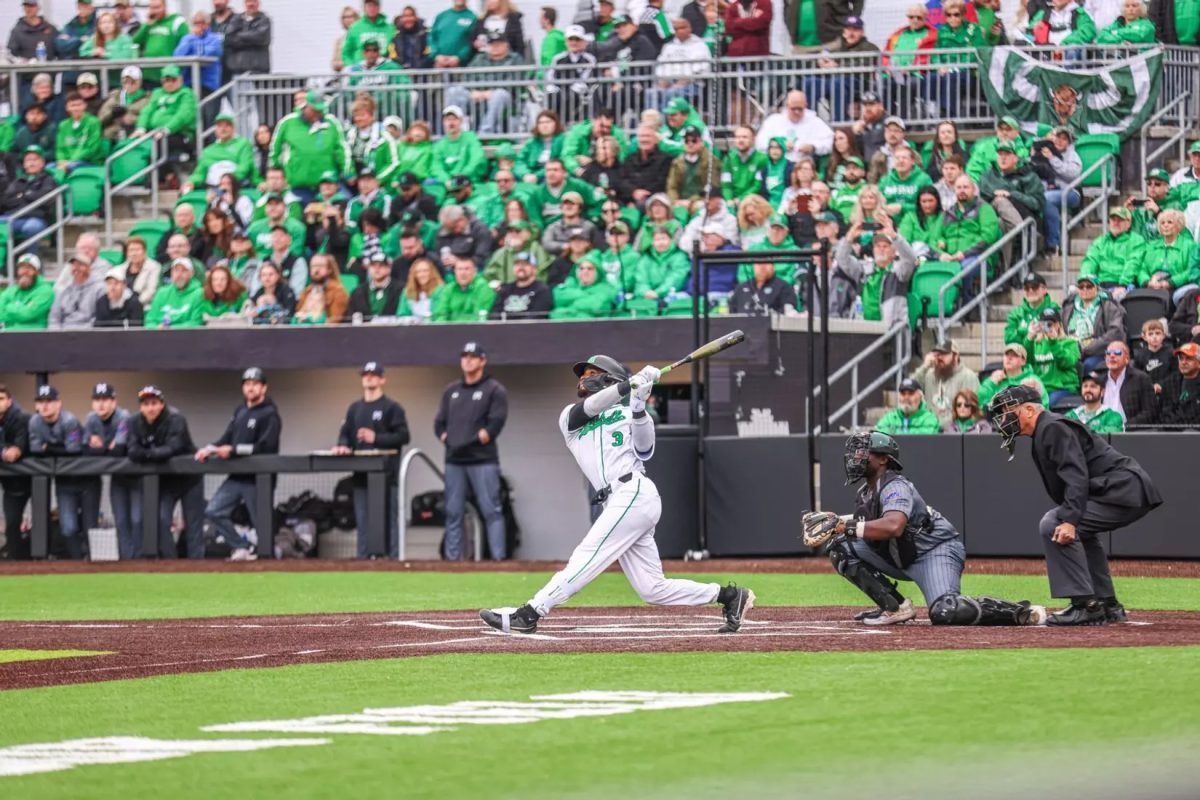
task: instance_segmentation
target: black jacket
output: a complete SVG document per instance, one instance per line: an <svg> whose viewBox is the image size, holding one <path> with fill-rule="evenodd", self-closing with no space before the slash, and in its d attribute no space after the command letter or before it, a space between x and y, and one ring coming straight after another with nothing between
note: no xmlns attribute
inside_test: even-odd
<svg viewBox="0 0 1200 800"><path fill-rule="evenodd" d="M424 250L416 256L409 258L401 254L392 263L391 279L393 283L397 283L402 286L407 283L408 276L414 261L420 258L425 258L431 261L435 269L444 274L446 270L438 253L422 249Z"/></svg>
<svg viewBox="0 0 1200 800"><path fill-rule="evenodd" d="M20 449L22 458L29 454L29 417L14 399L7 410L0 418L0 451L14 446ZM24 494L28 493L31 485L29 477L6 477L0 479L0 487L6 492Z"/></svg>
<svg viewBox="0 0 1200 800"><path fill-rule="evenodd" d="M512 53L524 56L525 52L525 44L523 30L522 13L513 8L505 20L504 36L507 40ZM477 19L471 34L472 41L486 34L485 19L481 16Z"/></svg>
<svg viewBox="0 0 1200 800"><path fill-rule="evenodd" d="M1119 394L1125 414L1127 431L1131 426L1153 424L1156 420L1158 410L1152 380L1146 375L1129 364Z"/></svg>
<svg viewBox="0 0 1200 800"><path fill-rule="evenodd" d="M797 308L797 301L794 288L778 277L773 277L760 288L753 279L740 283L735 287L729 300L731 313L765 315L769 312L783 313L785 304Z"/></svg>
<svg viewBox="0 0 1200 800"><path fill-rule="evenodd" d="M693 34L702 38L707 30L708 24L702 4L694 0L691 1L682 8L680 14L681 18L689 22Z"/></svg>
<svg viewBox="0 0 1200 800"><path fill-rule="evenodd" d="M28 205L57 189L58 185L52 176L44 171L35 177L23 176L9 183L0 200L0 211L9 212L15 211ZM49 202L31 212L28 216L37 217L48 223L52 221L55 203Z"/></svg>
<svg viewBox="0 0 1200 800"><path fill-rule="evenodd" d="M142 327L144 323L144 311L138 296L127 289L121 307L113 308L107 294L101 294L96 303L94 327Z"/></svg>
<svg viewBox="0 0 1200 800"><path fill-rule="evenodd" d="M385 395L375 401L357 400L349 406L338 437L338 444L355 449L401 450L411 439L404 408L397 402ZM375 432L375 441L371 443L359 443L356 432L361 428L368 428ZM393 473L399 470L399 455L387 457L386 468ZM359 476L365 483L365 475Z"/></svg>
<svg viewBox="0 0 1200 800"><path fill-rule="evenodd" d="M652 74L653 67L631 67L626 64L641 62L652 62L656 60L659 49L640 31L626 41L614 34L606 40L593 46L598 63L621 63L622 76L626 78L633 77L647 77Z"/></svg>
<svg viewBox="0 0 1200 800"><path fill-rule="evenodd" d="M287 313L289 317L294 314L296 305L296 296L285 278L276 286L275 293L276 304ZM265 289L260 287L251 298L256 307L258 301L265 293Z"/></svg>
<svg viewBox="0 0 1200 800"><path fill-rule="evenodd" d="M190 256L203 264L207 264L211 253L211 247L205 235L201 225L197 223L190 234L183 234L188 237L190 244ZM164 267L164 276L169 275L171 260L167 251L169 240L173 235L184 233L177 228L173 228L170 232L162 236L156 248L155 257Z"/></svg>
<svg viewBox="0 0 1200 800"><path fill-rule="evenodd" d="M462 380L455 381L445 388L434 423L434 433L440 440L445 433L446 463L463 464L498 463L497 439L507 420L507 391L501 383L486 373L477 383L467 384ZM478 432L482 429L487 429L490 439L486 445L479 441Z"/></svg>
<svg viewBox="0 0 1200 800"><path fill-rule="evenodd" d="M1161 407L1159 422L1165 425L1200 425L1200 379L1186 380L1177 370L1169 374L1162 384Z"/></svg>
<svg viewBox="0 0 1200 800"><path fill-rule="evenodd" d="M1085 425L1045 410L1039 417L1033 435L1032 455L1048 494L1059 506L1059 521L1078 525L1090 498L1125 507L1156 507L1162 503L1162 499L1149 476L1136 461L1120 453Z"/></svg>
<svg viewBox="0 0 1200 800"><path fill-rule="evenodd" d="M272 37L270 18L261 13L252 18L247 17L244 13L235 15L229 22L224 37L224 52L225 68L229 75L248 73L267 73L271 72L270 59L270 48Z"/></svg>
<svg viewBox="0 0 1200 800"><path fill-rule="evenodd" d="M452 251L455 241L464 240L469 242L472 248L477 268L482 271L493 250L493 238L491 232L483 222L476 217L470 216L468 231L462 234L451 234L442 230L438 231L435 241L435 250L439 253L443 253L448 249Z"/></svg>
<svg viewBox="0 0 1200 800"><path fill-rule="evenodd" d="M233 417L222 435L213 445L217 446L232 445L234 456L265 455L278 454L281 428L281 419L277 409L271 398L267 397L263 402L251 408L243 403L235 409Z"/></svg>
<svg viewBox="0 0 1200 800"><path fill-rule="evenodd" d="M1198 306L1200 306L1200 289L1191 289L1179 301L1170 320L1168 333L1179 345L1193 340L1192 327L1200 323L1198 316Z"/></svg>
<svg viewBox="0 0 1200 800"><path fill-rule="evenodd" d="M622 203L633 202L633 192L638 189L643 189L653 193L665 193L667 178L674 158L657 147L644 159L640 151L636 151L628 156L621 164L616 176L616 188L618 197Z"/></svg>
<svg viewBox="0 0 1200 800"><path fill-rule="evenodd" d="M427 42L428 32L423 20L419 19L412 30L408 30L398 27L397 32L392 41L389 58L401 66L408 69L421 69L429 67L432 62L428 52L429 48Z"/></svg>
<svg viewBox="0 0 1200 800"><path fill-rule="evenodd" d="M1177 371L1175 361L1172 354L1172 349L1167 343L1156 353L1152 353L1143 343L1132 353L1132 364L1151 379L1152 384L1163 385L1170 374Z"/></svg>
<svg viewBox="0 0 1200 800"><path fill-rule="evenodd" d="M439 210L438 201L430 194L422 190L411 200L406 202L397 195L394 199L391 208L393 223L400 223L406 213L416 214L423 220L437 221Z"/></svg>
<svg viewBox="0 0 1200 800"><path fill-rule="evenodd" d="M166 407L153 424L148 423L140 412L130 416L127 455L131 461L141 463L163 463L176 456L193 455L196 449L190 434L186 418L173 407ZM161 482L166 487L202 483L203 475L167 475L162 475Z"/></svg>
<svg viewBox="0 0 1200 800"><path fill-rule="evenodd" d="M31 60L35 58L37 45L40 42L45 44L48 61L57 58L55 42L58 33L57 29L43 17L39 17L39 23L31 26L22 16L15 24L8 40L8 48L12 57Z"/></svg>
<svg viewBox="0 0 1200 800"><path fill-rule="evenodd" d="M361 283L354 291L350 297L349 314L361 313L364 320L370 320L373 316L370 303L370 295L374 290L369 283ZM384 300L380 316L395 316L405 285L394 280L383 290L384 294Z"/></svg>
<svg viewBox="0 0 1200 800"><path fill-rule="evenodd" d="M500 319L503 313L505 319L546 319L554 306L552 292L545 283L535 280L531 285L520 289L515 283L502 284L496 291L496 298L490 314L492 319Z"/></svg>

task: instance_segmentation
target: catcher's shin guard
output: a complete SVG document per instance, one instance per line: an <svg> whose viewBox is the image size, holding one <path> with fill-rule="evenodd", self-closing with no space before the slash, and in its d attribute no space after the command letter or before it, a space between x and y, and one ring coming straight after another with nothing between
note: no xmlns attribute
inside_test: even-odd
<svg viewBox="0 0 1200 800"><path fill-rule="evenodd" d="M895 584L871 565L860 559L845 536L838 536L829 545L829 557L837 572L859 588L882 609L893 612L898 611L905 598L898 592Z"/></svg>
<svg viewBox="0 0 1200 800"><path fill-rule="evenodd" d="M947 594L937 599L929 608L929 615L932 625L978 625L1001 626L1024 625L1029 623L1030 607L1028 603L1016 603L986 596L973 597L951 594Z"/></svg>

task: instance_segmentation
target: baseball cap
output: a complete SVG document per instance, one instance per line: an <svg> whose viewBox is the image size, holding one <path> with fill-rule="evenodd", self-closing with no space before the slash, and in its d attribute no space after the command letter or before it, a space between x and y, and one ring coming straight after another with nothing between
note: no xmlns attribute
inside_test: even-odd
<svg viewBox="0 0 1200 800"><path fill-rule="evenodd" d="M997 127L1004 125L1011 127L1015 129L1019 129L1020 125L1016 118L1010 115L1006 115L1001 117L1000 117L997 123Z"/></svg>
<svg viewBox="0 0 1200 800"><path fill-rule="evenodd" d="M368 39L363 41L361 46L362 50L373 49L378 51L380 48L379 42L374 39ZM490 39L490 35L488 38Z"/></svg>
<svg viewBox="0 0 1200 800"><path fill-rule="evenodd" d="M120 75L121 79L130 78L140 81L143 76L141 68L135 65L125 66Z"/></svg>
<svg viewBox="0 0 1200 800"><path fill-rule="evenodd" d="M465 343L461 351L461 355L474 355L482 358L486 358L487 354L484 348L477 341L470 341Z"/></svg>
<svg viewBox="0 0 1200 800"><path fill-rule="evenodd" d="M627 14L623 14L615 17L613 21L614 26L619 26L629 24L635 24L632 18Z"/></svg>
<svg viewBox="0 0 1200 800"><path fill-rule="evenodd" d="M768 220L768 227L779 227L790 228L789 222L785 216L777 212L771 214Z"/></svg>
<svg viewBox="0 0 1200 800"><path fill-rule="evenodd" d="M573 202L582 205L583 201L582 195L578 192L574 191L568 191L563 193L560 199L561 202Z"/></svg>
<svg viewBox="0 0 1200 800"><path fill-rule="evenodd" d="M899 392L919 392L923 390L920 384L915 380L911 378L902 380L899 386Z"/></svg>
<svg viewBox="0 0 1200 800"><path fill-rule="evenodd" d="M369 164L365 164L358 170L357 177L374 177L376 173L374 167ZM336 174L335 179L336 181Z"/></svg>
<svg viewBox="0 0 1200 800"><path fill-rule="evenodd" d="M1200 344L1193 342L1188 342L1178 347L1173 351L1176 356L1181 355L1194 359L1200 359Z"/></svg>
<svg viewBox="0 0 1200 800"><path fill-rule="evenodd" d="M1132 214L1130 210L1123 206L1117 206L1110 209L1108 216L1109 218L1116 217L1125 220L1132 220Z"/></svg>
<svg viewBox="0 0 1200 800"><path fill-rule="evenodd" d="M688 125L682 131L684 138L693 137L701 138L702 134L700 128L694 125Z"/></svg>
<svg viewBox="0 0 1200 800"><path fill-rule="evenodd" d="M1028 358L1027 350L1022 344L1016 343L1009 343L1005 345L1003 352L1006 354L1011 352L1020 356L1024 359Z"/></svg>
<svg viewBox="0 0 1200 800"><path fill-rule="evenodd" d="M232 112L226 111L222 111L214 117L215 122L227 122L232 124L236 124L236 117Z"/></svg>
<svg viewBox="0 0 1200 800"><path fill-rule="evenodd" d="M250 367L243 372L241 378L242 382L253 381L263 383L267 382L264 371L258 367Z"/></svg>
<svg viewBox="0 0 1200 800"><path fill-rule="evenodd" d="M29 265L39 272L42 270L42 263L39 257L32 253L25 253L19 257L16 263L17 268L23 265Z"/></svg>
<svg viewBox="0 0 1200 800"><path fill-rule="evenodd" d="M1033 288L1046 285L1046 281L1043 276L1036 272L1032 272L1025 276L1023 283L1023 288Z"/></svg>
<svg viewBox="0 0 1200 800"><path fill-rule="evenodd" d="M311 90L306 93L304 102L306 106L310 106L320 113L326 112L327 105L321 94L315 90Z"/></svg>
<svg viewBox="0 0 1200 800"><path fill-rule="evenodd" d="M846 16L843 27L862 30L865 26L863 19L857 16Z"/></svg>
<svg viewBox="0 0 1200 800"><path fill-rule="evenodd" d="M90 267L92 263L87 257L79 253L73 253L68 259L68 263L80 263Z"/></svg>
<svg viewBox="0 0 1200 800"><path fill-rule="evenodd" d="M89 85L98 86L99 82L97 76L91 72L83 72L78 78L76 82L77 85Z"/></svg>
<svg viewBox="0 0 1200 800"><path fill-rule="evenodd" d="M883 243L892 244L894 240L891 236L885 233L879 232L874 234L871 240L873 244L883 242Z"/></svg>
<svg viewBox="0 0 1200 800"><path fill-rule="evenodd" d="M369 374L380 376L384 376L384 368L378 361L367 361L360 372L364 375Z"/></svg>
<svg viewBox="0 0 1200 800"><path fill-rule="evenodd" d="M584 227L580 226L574 226L567 231L567 235L568 239L579 239L590 240L590 235Z"/></svg>
<svg viewBox="0 0 1200 800"><path fill-rule="evenodd" d="M1061 323L1061 315L1058 309L1051 307L1043 309L1039 314L1038 317L1040 321L1050 323Z"/></svg>
<svg viewBox="0 0 1200 800"><path fill-rule="evenodd" d="M275 224L270 227L269 231L273 233L279 231L291 236L291 233L285 225L281 224Z"/></svg>
<svg viewBox="0 0 1200 800"><path fill-rule="evenodd" d="M861 94L859 99L861 104L876 104L881 102L878 94L873 91L866 91Z"/></svg>
<svg viewBox="0 0 1200 800"><path fill-rule="evenodd" d="M905 121L901 117L893 115L886 118L884 122L885 126L894 125L898 126L902 130L906 130L907 126Z"/></svg>
<svg viewBox="0 0 1200 800"><path fill-rule="evenodd" d="M518 219L508 223L508 230L519 230L523 231L532 229L530 225L526 220Z"/></svg>
<svg viewBox="0 0 1200 800"><path fill-rule="evenodd" d="M164 400L164 393L157 387L153 385L146 385L139 390L138 395L139 401L144 401L148 399L153 399Z"/></svg>
<svg viewBox="0 0 1200 800"><path fill-rule="evenodd" d="M457 257L472 257L474 254L474 242L472 238L468 237L465 237L456 239L451 243L450 248L452 254Z"/></svg>
<svg viewBox="0 0 1200 800"><path fill-rule="evenodd" d="M952 339L946 338L935 343L932 348L932 352L939 353L958 353L959 351L956 344Z"/></svg>
<svg viewBox="0 0 1200 800"><path fill-rule="evenodd" d="M1106 381L1107 375L1106 373L1099 371L1092 371L1084 375L1081 380L1081 383L1088 382L1093 382L1103 387Z"/></svg>
<svg viewBox="0 0 1200 800"><path fill-rule="evenodd" d="M338 177L335 171L331 170L327 170L322 172L319 178L319 183L338 183Z"/></svg>
<svg viewBox="0 0 1200 800"><path fill-rule="evenodd" d="M171 261L171 267L181 266L194 273L194 265L189 257L181 257Z"/></svg>
<svg viewBox="0 0 1200 800"><path fill-rule="evenodd" d="M1011 142L1000 142L996 147L996 152L999 153L1004 152L1016 155L1016 148Z"/></svg>
<svg viewBox="0 0 1200 800"><path fill-rule="evenodd" d="M59 399L59 393L56 388L47 384L38 387L35 394L35 400L39 401L48 400L55 400Z"/></svg>
<svg viewBox="0 0 1200 800"><path fill-rule="evenodd" d="M585 29L580 25L575 24L567 27L565 31L565 39L577 39L588 40L588 35Z"/></svg>
<svg viewBox="0 0 1200 800"><path fill-rule="evenodd" d="M105 273L105 280L113 279L120 281L125 281L126 277L126 270L119 266L114 266Z"/></svg>
<svg viewBox="0 0 1200 800"><path fill-rule="evenodd" d="M24 149L23 154L36 154L44 159L46 156L44 149L40 146L36 144L31 144Z"/></svg>
<svg viewBox="0 0 1200 800"><path fill-rule="evenodd" d="M417 185L420 185L421 181L412 171L407 171L400 174L398 181L399 185L403 187L409 187Z"/></svg>
<svg viewBox="0 0 1200 800"><path fill-rule="evenodd" d="M274 201L283 202L284 200L283 194L279 192L268 192L265 197L265 202L270 202Z"/></svg>
<svg viewBox="0 0 1200 800"><path fill-rule="evenodd" d="M1200 153L1200 140L1192 143L1188 150L1189 154L1194 153Z"/></svg>
<svg viewBox="0 0 1200 800"><path fill-rule="evenodd" d="M457 192L472 186L472 181L468 176L461 174L456 174L449 179L446 183L446 189L450 192Z"/></svg>
<svg viewBox="0 0 1200 800"><path fill-rule="evenodd" d="M674 97L667 105L664 109L665 114L689 113L691 110L690 104L682 97Z"/></svg>
<svg viewBox="0 0 1200 800"><path fill-rule="evenodd" d="M486 37L486 42L491 43L501 41L507 41L506 37L502 32L498 31L491 31Z"/></svg>
<svg viewBox="0 0 1200 800"><path fill-rule="evenodd" d="M826 210L814 215L813 216L814 222L821 223L838 223L838 218L831 210Z"/></svg>
<svg viewBox="0 0 1200 800"><path fill-rule="evenodd" d="M182 73L179 67L175 65L168 65L162 69L160 75L162 79L173 78L182 78Z"/></svg>
<svg viewBox="0 0 1200 800"><path fill-rule="evenodd" d="M702 234L712 234L719 235L723 237L725 236L725 229L719 222L711 221L702 226Z"/></svg>
<svg viewBox="0 0 1200 800"><path fill-rule="evenodd" d="M1147 181L1154 180L1169 184L1170 177L1167 171L1161 168L1157 168L1148 172L1146 177Z"/></svg>
<svg viewBox="0 0 1200 800"><path fill-rule="evenodd" d="M104 398L114 398L116 395L115 389L111 384L104 382L96 383L93 389L92 396L93 399Z"/></svg>
<svg viewBox="0 0 1200 800"><path fill-rule="evenodd" d="M1066 126L1057 126L1051 130L1051 135L1064 135L1073 140L1075 137L1073 132Z"/></svg>
<svg viewBox="0 0 1200 800"><path fill-rule="evenodd" d="M368 263L390 263L390 260L386 253L381 249L375 249L368 257Z"/></svg>
<svg viewBox="0 0 1200 800"><path fill-rule="evenodd" d="M404 129L404 122L399 116L389 115L383 119L383 123L384 128L395 127L403 131Z"/></svg>
<svg viewBox="0 0 1200 800"><path fill-rule="evenodd" d="M1090 275L1081 274L1077 279L1076 284L1078 286L1086 283L1094 286L1097 285L1094 277Z"/></svg>
<svg viewBox="0 0 1200 800"><path fill-rule="evenodd" d="M537 262L536 256L533 252L527 251L521 251L516 253L513 259L514 264L517 262L524 262L536 266Z"/></svg>
<svg viewBox="0 0 1200 800"><path fill-rule="evenodd" d="M450 116L454 116L461 119L465 117L465 113L461 107L457 105L447 105L442 112L442 117Z"/></svg>
<svg viewBox="0 0 1200 800"><path fill-rule="evenodd" d="M865 163L861 157L857 156L849 156L844 159L845 163L852 164L860 168L865 169Z"/></svg>
<svg viewBox="0 0 1200 800"><path fill-rule="evenodd" d="M607 229L607 233L612 234L622 233L627 234L631 232L628 224L623 221L619 220L612 223Z"/></svg>

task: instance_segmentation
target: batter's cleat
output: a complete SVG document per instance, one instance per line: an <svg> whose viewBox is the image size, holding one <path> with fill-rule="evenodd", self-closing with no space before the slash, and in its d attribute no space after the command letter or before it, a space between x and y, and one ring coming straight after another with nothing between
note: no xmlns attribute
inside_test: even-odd
<svg viewBox="0 0 1200 800"><path fill-rule="evenodd" d="M853 617L854 621L863 622L869 619L874 619L879 617L883 612L883 608L876 607L858 613Z"/></svg>
<svg viewBox="0 0 1200 800"><path fill-rule="evenodd" d="M718 633L733 633L739 630L743 622L746 613L754 607L755 595L750 589L730 585L721 590L718 599L724 610L725 623L718 629Z"/></svg>
<svg viewBox="0 0 1200 800"><path fill-rule="evenodd" d="M1102 603L1104 610L1107 623L1124 623L1128 622L1127 612L1122 604L1114 600L1115 601L1105 601Z"/></svg>
<svg viewBox="0 0 1200 800"><path fill-rule="evenodd" d="M1105 609L1099 602L1094 601L1084 606L1073 605L1063 610L1049 615L1046 622L1047 626L1096 626L1106 624L1107 620Z"/></svg>
<svg viewBox="0 0 1200 800"><path fill-rule="evenodd" d="M865 617L862 621L864 625L873 626L881 626L897 624L907 622L915 618L916 612L910 599L905 599L896 612L881 609L879 615Z"/></svg>
<svg viewBox="0 0 1200 800"><path fill-rule="evenodd" d="M1018 625L1027 626L1040 626L1045 625L1048 614L1047 610L1044 606L1031 604L1029 601L1021 601L1017 604L1021 607L1016 613L1016 621Z"/></svg>
<svg viewBox="0 0 1200 800"><path fill-rule="evenodd" d="M530 605L525 605L517 609L481 609L479 615L482 621L491 627L505 633L511 633L532 634L536 632L539 615Z"/></svg>

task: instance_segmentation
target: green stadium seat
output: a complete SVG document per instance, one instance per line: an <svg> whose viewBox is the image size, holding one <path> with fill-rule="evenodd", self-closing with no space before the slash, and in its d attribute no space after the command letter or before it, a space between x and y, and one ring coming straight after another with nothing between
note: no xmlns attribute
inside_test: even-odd
<svg viewBox="0 0 1200 800"><path fill-rule="evenodd" d="M70 188L70 207L75 215L92 215L98 213L103 206L104 184L104 168L87 166L77 168L67 178L67 183Z"/></svg>
<svg viewBox="0 0 1200 800"><path fill-rule="evenodd" d="M640 318L647 317L655 317L659 315L659 301L642 298L630 298L625 301L623 311L615 316L634 317Z"/></svg>
<svg viewBox="0 0 1200 800"><path fill-rule="evenodd" d="M128 236L139 236L145 240L148 253L154 255L159 242L173 227L173 222L163 219L150 219L148 220L140 220L133 225L129 232Z"/></svg>
<svg viewBox="0 0 1200 800"><path fill-rule="evenodd" d="M360 283L359 277L352 273L341 273L340 276L342 284L348 294L353 293Z"/></svg>
<svg viewBox="0 0 1200 800"><path fill-rule="evenodd" d="M100 257L114 265L120 264L124 262L124 258L123 251L118 248L109 248L105 249L101 249L99 253Z"/></svg>
<svg viewBox="0 0 1200 800"><path fill-rule="evenodd" d="M1112 155L1115 159L1119 159L1120 149L1120 137L1116 134L1084 134L1079 136L1075 143L1075 149L1081 160L1084 171L1107 155ZM1082 187L1097 187L1101 186L1103 176L1107 173L1107 180L1109 187L1115 188L1116 172L1116 162L1114 161L1086 177L1082 183Z"/></svg>
<svg viewBox="0 0 1200 800"><path fill-rule="evenodd" d="M929 302L928 313L931 318L939 314L938 296L942 286L954 278L961 269L961 265L955 262L926 261L919 266L913 276L909 297L909 305L910 323L914 324L919 319L926 297ZM954 310L960 287L954 286L946 291L945 298L946 307L945 311L948 315Z"/></svg>
<svg viewBox="0 0 1200 800"><path fill-rule="evenodd" d="M114 185L120 184L141 170L145 168L151 163L153 152L151 142L146 142L141 145L130 149L119 156L111 162L111 180ZM148 173L136 182L141 185L149 175Z"/></svg>

